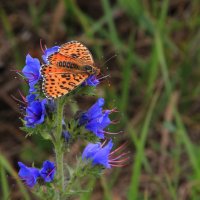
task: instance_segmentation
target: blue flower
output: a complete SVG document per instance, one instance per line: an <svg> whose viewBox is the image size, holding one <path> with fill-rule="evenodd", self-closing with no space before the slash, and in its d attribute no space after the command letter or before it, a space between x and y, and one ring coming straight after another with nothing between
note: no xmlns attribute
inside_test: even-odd
<svg viewBox="0 0 200 200"><path fill-rule="evenodd" d="M88 109L88 111L82 114L79 120L79 124L82 125L86 124L89 120L89 119L93 119L98 117L98 116L102 114L102 107L104 104L104 100L103 98L99 98L95 104Z"/></svg>
<svg viewBox="0 0 200 200"><path fill-rule="evenodd" d="M66 124L64 120L62 120L62 135L66 142L68 142L70 138L70 134L68 130L67 129Z"/></svg>
<svg viewBox="0 0 200 200"><path fill-rule="evenodd" d="M55 165L54 163L47 160L48 161L43 162L43 166L41 170L40 169L40 174L42 178L43 178L45 182L49 182L53 181L55 173L56 172Z"/></svg>
<svg viewBox="0 0 200 200"><path fill-rule="evenodd" d="M29 102L29 103L26 109L26 114L24 119L26 123L25 125L28 127L32 127L32 128L36 126L34 125L40 124L44 122L44 120L46 113L45 107L46 101L46 99L45 99L41 101L37 100Z"/></svg>
<svg viewBox="0 0 200 200"><path fill-rule="evenodd" d="M26 96L26 102L29 103L35 100L37 96L34 94L30 94Z"/></svg>
<svg viewBox="0 0 200 200"><path fill-rule="evenodd" d="M68 142L70 138L70 134L67 130L63 130L62 133L62 135L65 141Z"/></svg>
<svg viewBox="0 0 200 200"><path fill-rule="evenodd" d="M102 165L106 168L111 168L111 166L109 162L109 155L111 150L113 146L113 144L112 140L110 140L107 145L103 147L101 143L97 143L95 144L89 143L84 150L82 155L82 159L85 160L91 160L93 166L96 165Z"/></svg>
<svg viewBox="0 0 200 200"><path fill-rule="evenodd" d="M49 48L44 51L44 55L42 55L42 58L45 63L48 63L48 57L54 53L58 51L59 47L60 46L55 46L50 48Z"/></svg>
<svg viewBox="0 0 200 200"><path fill-rule="evenodd" d="M26 185L32 188L37 182L37 179L40 175L39 170L37 168L29 167L28 167L21 162L18 162L18 164L20 168L19 172L18 174L21 179L26 183Z"/></svg>
<svg viewBox="0 0 200 200"><path fill-rule="evenodd" d="M37 82L38 82L41 77L40 72L40 63L38 59L37 58L33 58L28 54L26 57L26 64L23 69L22 72L27 79L30 87L30 92L33 92L34 91L34 87Z"/></svg>
<svg viewBox="0 0 200 200"><path fill-rule="evenodd" d="M88 86L86 85L95 87L101 82L97 79L96 75L91 75L90 77L89 75L89 79L88 77L85 82L81 85L86 86Z"/></svg>
<svg viewBox="0 0 200 200"><path fill-rule="evenodd" d="M47 99L47 106L46 104L47 112L48 112L52 113L56 111L56 103L54 99Z"/></svg>
<svg viewBox="0 0 200 200"><path fill-rule="evenodd" d="M104 104L104 100L103 98L99 98L95 104L86 112L81 115L79 121L79 125L84 125L86 129L92 132L98 137L102 139L104 138L104 134L105 132L103 129L107 127L111 122L110 118L109 120L109 114L112 112L109 110L102 111L102 107Z"/></svg>
<svg viewBox="0 0 200 200"><path fill-rule="evenodd" d="M32 93L36 93L37 91L35 87L34 86L36 85L29 84L29 88L30 86L29 91L30 95Z"/></svg>
<svg viewBox="0 0 200 200"><path fill-rule="evenodd" d="M91 161L93 166L96 165L101 165L105 167L105 168L118 167L122 167L126 165L129 160L129 158L127 155L131 152L123 152L124 148L126 147L127 143L125 143L118 147L118 148L111 152L112 146L113 148L113 143L111 139L107 144L108 145L105 145L106 141L105 141L101 144L102 143L97 143L95 144L89 143L84 150L82 156L82 160L89 160Z"/></svg>

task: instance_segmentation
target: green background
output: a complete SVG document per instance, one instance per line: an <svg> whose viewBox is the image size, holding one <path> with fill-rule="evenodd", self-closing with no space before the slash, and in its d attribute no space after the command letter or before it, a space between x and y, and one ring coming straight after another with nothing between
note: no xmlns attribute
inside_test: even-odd
<svg viewBox="0 0 200 200"><path fill-rule="evenodd" d="M34 57L41 58L40 40L49 47L62 44L71 40L77 40L85 44L91 51L97 66L101 69L102 75L108 75L97 88L98 97L104 96L107 102L106 109L115 107L120 111L112 116L120 122L109 129L117 132L123 130L119 144L129 141L126 151L130 151L130 162L122 168L109 170L97 181L91 180L88 184L96 186L93 192L81 195L80 199L131 200L171 200L200 199L200 86L199 82L200 78L200 2L196 0L161 0L118 0L114 1L104 0L97 1L91 0L69 0L53 1L37 0L33 1L19 0L11 1L0 1L0 44L1 48L0 57L0 134L0 191L3 199L35 199L26 190L17 178L17 161L21 160L26 163L40 163L48 157L53 158L53 152L49 143L41 141L38 135L25 140L25 134L19 130L21 115L17 104L10 95L19 96L18 89L25 90L24 81L17 76L12 70L21 70L25 63L25 57L27 53ZM89 106L84 98L77 98L78 103L85 109Z"/></svg>

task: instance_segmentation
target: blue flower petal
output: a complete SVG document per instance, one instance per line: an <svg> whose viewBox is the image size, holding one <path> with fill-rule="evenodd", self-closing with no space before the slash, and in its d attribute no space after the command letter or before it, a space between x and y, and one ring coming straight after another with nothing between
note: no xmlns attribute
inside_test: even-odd
<svg viewBox="0 0 200 200"><path fill-rule="evenodd" d="M113 146L113 143L111 139L106 146L102 147L100 143L96 143L96 144L89 143L86 147L83 152L82 157L83 160L88 159L92 161L92 165L102 165L106 168L111 168L110 164L109 163L109 155L111 150Z"/></svg>
<svg viewBox="0 0 200 200"><path fill-rule="evenodd" d="M56 103L54 99L48 99L47 102L47 108L49 112L55 112L56 110Z"/></svg>
<svg viewBox="0 0 200 200"><path fill-rule="evenodd" d="M66 142L68 142L70 138L71 137L69 132L67 130L63 130L62 133L62 135Z"/></svg>
<svg viewBox="0 0 200 200"><path fill-rule="evenodd" d="M40 169L40 174L42 178L43 178L45 182L49 182L53 181L54 177L56 171L54 162L48 161L48 160L44 162L43 161L43 166L41 170Z"/></svg>
<svg viewBox="0 0 200 200"><path fill-rule="evenodd" d="M85 125L85 128L90 131L94 133L95 135L101 139L104 139L104 133L102 128L101 127L101 123L100 125L97 121L96 123L96 120L92 120L94 121L91 121Z"/></svg>
<svg viewBox="0 0 200 200"><path fill-rule="evenodd" d="M109 163L109 155L111 150L113 146L112 140L110 140L108 144L105 147L101 148L102 149L98 151L93 158L93 165L97 165L98 164L102 165L106 168L111 168L110 164Z"/></svg>
<svg viewBox="0 0 200 200"><path fill-rule="evenodd" d="M50 48L49 48L44 51L44 55L42 55L42 58L45 63L48 63L48 57L54 53L58 51L59 47L60 46L55 46Z"/></svg>
<svg viewBox="0 0 200 200"><path fill-rule="evenodd" d="M92 132L98 137L102 139L104 138L104 131L103 129L107 127L111 122L111 121L109 118L110 110L102 111L102 107L104 104L104 100L103 98L99 98L95 104L90 108L89 108L87 112L84 113L80 116L79 123L80 126L84 125L86 129Z"/></svg>
<svg viewBox="0 0 200 200"><path fill-rule="evenodd" d="M104 100L103 98L99 98L95 104L90 108L88 109L87 114L88 118L95 118L102 114L102 107L104 104Z"/></svg>
<svg viewBox="0 0 200 200"><path fill-rule="evenodd" d="M32 128L36 126L34 125L40 124L44 122L44 120L46 113L45 105L47 102L47 100L45 99L41 101L37 100L29 102L29 103L26 109L26 115L24 119L26 123L25 125L28 127L32 127Z"/></svg>
<svg viewBox="0 0 200 200"><path fill-rule="evenodd" d="M89 143L84 150L82 154L82 159L85 160L83 159L88 159L93 158L97 151L98 152L101 148L101 143L97 143L95 144Z"/></svg>
<svg viewBox="0 0 200 200"><path fill-rule="evenodd" d="M79 124L82 125L88 122L89 120L97 118L99 116L101 116L102 112L102 107L104 104L104 100L103 98L99 98L95 104L88 109L88 111L82 114L79 120Z"/></svg>
<svg viewBox="0 0 200 200"><path fill-rule="evenodd" d="M88 86L86 85L95 87L101 82L97 79L96 75L91 75L91 77L90 75L82 85L84 86Z"/></svg>
<svg viewBox="0 0 200 200"><path fill-rule="evenodd" d="M40 62L37 58L33 58L28 54L26 57L26 64L23 69L22 72L27 79L29 83L30 89L31 87L33 91L34 86L39 80L41 78L40 69Z"/></svg>
<svg viewBox="0 0 200 200"><path fill-rule="evenodd" d="M29 167L28 167L21 162L18 162L18 164L20 168L19 172L18 174L20 178L24 181L27 186L32 187L37 183L37 179L40 175L39 170L37 168Z"/></svg>
<svg viewBox="0 0 200 200"><path fill-rule="evenodd" d="M34 94L30 94L26 96L26 101L29 103L35 100L37 96Z"/></svg>

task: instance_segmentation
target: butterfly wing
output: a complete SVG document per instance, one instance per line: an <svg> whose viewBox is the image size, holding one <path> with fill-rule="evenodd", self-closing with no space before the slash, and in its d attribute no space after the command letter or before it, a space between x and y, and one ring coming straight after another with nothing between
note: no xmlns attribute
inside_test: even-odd
<svg viewBox="0 0 200 200"><path fill-rule="evenodd" d="M73 58L77 60L80 60L78 61L85 64L83 65L87 65L94 66L94 61L92 56L90 52L87 47L84 46L84 45L77 41L71 41L66 43L62 45L61 45L58 52L63 55L67 57Z"/></svg>
<svg viewBox="0 0 200 200"><path fill-rule="evenodd" d="M83 71L77 69L73 69L58 65L59 62L66 62L70 64L74 63L75 65L75 62L77 67L79 64L77 61L71 58L67 58L61 54L57 53L55 53L48 57L49 64L42 65L41 70L41 74L43 78L42 88L44 93L47 98L57 98L66 94L73 90L86 80L88 77L88 73L84 73Z"/></svg>
<svg viewBox="0 0 200 200"><path fill-rule="evenodd" d="M84 73L75 73L77 74L66 72L62 72L64 73L50 73L47 75L43 77L43 81L42 88L44 93L47 98L57 98L66 94L67 94L76 88L88 78L88 74ZM49 67L48 64L47 67Z"/></svg>
<svg viewBox="0 0 200 200"><path fill-rule="evenodd" d="M54 54L50 55L47 59L49 64L53 65L58 68L61 68L61 66L59 66L59 62L73 63L74 64L78 66L82 66L86 63L83 63L83 61L79 59L70 57L68 56L66 56L62 54L59 53L61 52L55 52ZM66 68L65 66L64 68Z"/></svg>
<svg viewBox="0 0 200 200"><path fill-rule="evenodd" d="M94 62L92 56L90 52L84 45L79 42L75 41L71 41L60 46L59 51L53 54L48 57L48 64L42 66L41 69L41 73L43 77L43 81L42 85L43 91L46 97L49 98L57 98L66 94L73 90L86 80L88 78L89 74L85 72L85 71L81 69L81 66L86 65L88 65L94 67ZM59 62L64 62L68 63L71 67L71 68L65 66L61 66L60 67Z"/></svg>

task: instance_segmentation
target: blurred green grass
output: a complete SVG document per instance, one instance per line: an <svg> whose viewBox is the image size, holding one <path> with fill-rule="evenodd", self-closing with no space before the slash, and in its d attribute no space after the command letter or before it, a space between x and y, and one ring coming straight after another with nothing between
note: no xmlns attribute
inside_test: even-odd
<svg viewBox="0 0 200 200"><path fill-rule="evenodd" d="M199 112L198 105L200 90L199 84L200 70L199 48L200 40L200 6L198 0L181 2L165 0L161 1L154 1L120 0L113 2L106 0L99 1L97 12L101 14L97 19L93 17L79 5L78 1L70 0L66 0L57 2L51 2L49 9L53 12L61 4L64 8L64 15L58 22L64 26L64 31L69 40L75 38L87 43L97 59L103 56L107 57L117 53L116 59L106 64L110 66L108 71L111 75L110 86L105 81L103 91L109 107L114 105L120 110L121 116L119 124L111 130L125 130L125 140L132 141L129 147L132 154L132 165L114 171L108 180L105 175L99 183L102 187L103 193L103 199L108 200L115 199L116 193L115 188L118 188L119 198L123 197L130 200L147 199L189 199L199 199L200 193L200 161ZM10 40L16 66L22 66L23 54L21 56L17 43L17 39L10 23L8 13L2 9L0 13L3 24L3 29L7 35L7 39ZM28 14L32 23L31 30L40 37L40 30L42 26L47 4L43 0L39 5L29 4ZM1 172L2 188L6 197L8 193L8 188L5 178L5 171ZM81 196L81 200L94 198L88 193ZM120 190L119 182L127 180ZM198 130L197 136L193 137L194 130ZM123 170L126 170L126 180L123 176ZM95 185L95 180L91 180L90 185ZM54 40L62 40L61 38L54 36ZM48 41L49 44L56 41ZM5 164L5 170L9 169Z"/></svg>

